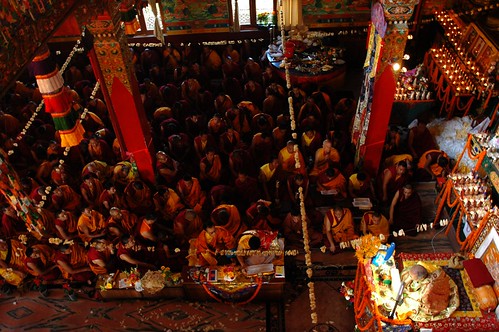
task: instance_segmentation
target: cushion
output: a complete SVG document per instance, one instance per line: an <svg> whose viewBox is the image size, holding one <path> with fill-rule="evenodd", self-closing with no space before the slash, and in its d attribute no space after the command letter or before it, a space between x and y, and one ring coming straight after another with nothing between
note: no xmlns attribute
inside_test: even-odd
<svg viewBox="0 0 499 332"><path fill-rule="evenodd" d="M463 263L464 267L467 272L474 287L476 288L480 287L484 285L494 285L494 280L488 270L486 266L481 259L475 258L474 259L466 260Z"/></svg>

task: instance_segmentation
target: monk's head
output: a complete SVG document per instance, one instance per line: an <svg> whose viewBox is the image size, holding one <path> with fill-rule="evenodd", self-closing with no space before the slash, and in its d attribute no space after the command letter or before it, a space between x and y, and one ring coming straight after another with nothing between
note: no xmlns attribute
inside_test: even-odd
<svg viewBox="0 0 499 332"><path fill-rule="evenodd" d="M93 240L92 245L97 251L102 252L106 250L107 245L107 241L103 238L98 238Z"/></svg>
<svg viewBox="0 0 499 332"><path fill-rule="evenodd" d="M150 225L154 224L157 220L157 216L153 213L149 214L148 214L144 217L144 221L149 225Z"/></svg>
<svg viewBox="0 0 499 332"><path fill-rule="evenodd" d="M246 182L248 176L247 175L244 171L239 171L238 174L238 179L239 181L244 183L245 182Z"/></svg>
<svg viewBox="0 0 499 332"><path fill-rule="evenodd" d="M291 209L290 212L292 219L295 222L299 222L301 219L301 215L300 210L298 206L294 205Z"/></svg>
<svg viewBox="0 0 499 332"><path fill-rule="evenodd" d="M397 175L402 175L406 173L407 171L407 163L405 161L401 161L397 164L396 169L396 171Z"/></svg>
<svg viewBox="0 0 499 332"><path fill-rule="evenodd" d="M104 188L111 194L115 194L116 192L116 187L110 182L108 182L104 184Z"/></svg>
<svg viewBox="0 0 499 332"><path fill-rule="evenodd" d="M218 225L221 226L225 226L229 222L230 216L228 211L224 208L223 208L218 211L217 216Z"/></svg>
<svg viewBox="0 0 499 332"><path fill-rule="evenodd" d="M333 212L334 216L338 219L341 219L344 215L345 214L344 210L341 206L337 205L333 207Z"/></svg>
<svg viewBox="0 0 499 332"><path fill-rule="evenodd" d="M410 184L406 184L403 188L403 195L406 199L410 197L413 193L413 186Z"/></svg>
<svg viewBox="0 0 499 332"><path fill-rule="evenodd" d="M32 258L39 258L40 256L40 252L38 248L28 247L26 250L26 256Z"/></svg>
<svg viewBox="0 0 499 332"><path fill-rule="evenodd" d="M90 207L86 207L82 210L82 214L88 217L91 217L92 213L92 209Z"/></svg>
<svg viewBox="0 0 499 332"><path fill-rule="evenodd" d="M58 248L59 251L64 254L70 254L72 252L71 247L69 244L62 244L64 245L60 245Z"/></svg>
<svg viewBox="0 0 499 332"><path fill-rule="evenodd" d="M206 156L207 160L211 162L212 161L214 160L215 154L215 150L212 148L208 148L206 152Z"/></svg>
<svg viewBox="0 0 499 332"><path fill-rule="evenodd" d="M216 228L214 223L210 220L209 220L203 224L203 228L206 233L211 236L215 236L216 232Z"/></svg>
<svg viewBox="0 0 499 332"><path fill-rule="evenodd" d="M382 215L381 214L379 211L373 211L372 214L372 218L371 218L373 223L376 225L378 225L380 223Z"/></svg>
<svg viewBox="0 0 499 332"><path fill-rule="evenodd" d="M112 207L109 212L110 216L115 220L121 220L123 217L123 215L121 211L118 207Z"/></svg>
<svg viewBox="0 0 499 332"><path fill-rule="evenodd" d="M305 134L309 139L310 137L310 139L314 137L315 133L315 132L312 128L308 127L305 130Z"/></svg>
<svg viewBox="0 0 499 332"><path fill-rule="evenodd" d="M323 141L323 149L325 153L329 153L331 151L332 145L331 141L326 139L326 140Z"/></svg>
<svg viewBox="0 0 499 332"><path fill-rule="evenodd" d="M289 140L287 143L286 148L289 154L290 153L294 153L294 149L295 143L293 140Z"/></svg>
<svg viewBox="0 0 499 332"><path fill-rule="evenodd" d="M168 159L168 155L163 151L159 151L156 153L156 157L158 161L162 163L166 163Z"/></svg>
<svg viewBox="0 0 499 332"><path fill-rule="evenodd" d="M68 219L68 212L64 211L66 210L62 210L57 214L57 218L62 221L64 221Z"/></svg>
<svg viewBox="0 0 499 332"><path fill-rule="evenodd" d="M168 189L164 187L162 187L157 190L158 195L163 197L164 199L168 200L170 196L170 193Z"/></svg>
<svg viewBox="0 0 499 332"><path fill-rule="evenodd" d="M8 250L8 246L7 242L4 241L6 240L0 239L0 251L4 251Z"/></svg>
<svg viewBox="0 0 499 332"><path fill-rule="evenodd" d="M135 242L134 237L128 234L125 234L121 237L120 241L124 247L128 249L128 248L132 248L135 244Z"/></svg>
<svg viewBox="0 0 499 332"><path fill-rule="evenodd" d="M296 185L301 186L303 184L304 180L304 176L301 174L296 174L294 177L294 181Z"/></svg>
<svg viewBox="0 0 499 332"><path fill-rule="evenodd" d="M279 161L277 157L273 157L270 163L269 164L269 165L272 170L278 167L279 165Z"/></svg>
<svg viewBox="0 0 499 332"><path fill-rule="evenodd" d="M367 178L367 177L366 173L362 172L358 172L357 175L357 180L361 183L363 183Z"/></svg>

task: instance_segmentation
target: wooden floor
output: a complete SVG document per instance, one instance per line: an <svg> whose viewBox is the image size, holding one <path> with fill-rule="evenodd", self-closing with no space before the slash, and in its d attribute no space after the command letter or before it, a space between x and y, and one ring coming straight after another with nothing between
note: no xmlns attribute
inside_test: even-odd
<svg viewBox="0 0 499 332"><path fill-rule="evenodd" d="M429 227L427 231L418 233L417 236L391 237L389 241L393 241L396 245L396 252L417 253L444 252L454 252L458 250L454 242L450 240L453 236L446 236L444 228L431 229ZM344 251L336 254L332 254L328 252L323 253L318 249L312 249L312 261L314 266L320 270L329 267L343 271L351 269L358 264L353 251ZM415 184L415 189L421 197L423 210L422 219L423 223L429 224L434 221L436 210L435 201L437 194L434 182L423 182ZM296 256L296 263L298 267L304 264L304 256L302 252L300 255ZM355 269L352 274L355 275Z"/></svg>

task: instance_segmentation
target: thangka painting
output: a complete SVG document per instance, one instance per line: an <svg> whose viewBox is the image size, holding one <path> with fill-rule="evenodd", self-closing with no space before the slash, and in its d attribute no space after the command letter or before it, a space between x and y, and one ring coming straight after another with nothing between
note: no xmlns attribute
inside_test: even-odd
<svg viewBox="0 0 499 332"><path fill-rule="evenodd" d="M209 0L205 1L191 0L161 0L161 6L163 13L164 26L169 34L207 33L210 32L229 32L229 23L228 0Z"/></svg>
<svg viewBox="0 0 499 332"><path fill-rule="evenodd" d="M366 25L370 20L371 4L371 0L302 0L304 24L310 27L330 27L332 22L337 26L346 25L350 26L355 25Z"/></svg>
<svg viewBox="0 0 499 332"><path fill-rule="evenodd" d="M352 142L357 146L355 160L356 165L362 164L363 155L365 151L364 146L369 125L373 95L373 88L375 80L375 76L377 69L382 41L382 39L376 30L373 24L370 29L368 48L364 65L364 80L362 85L356 112L354 119L354 123L352 133Z"/></svg>

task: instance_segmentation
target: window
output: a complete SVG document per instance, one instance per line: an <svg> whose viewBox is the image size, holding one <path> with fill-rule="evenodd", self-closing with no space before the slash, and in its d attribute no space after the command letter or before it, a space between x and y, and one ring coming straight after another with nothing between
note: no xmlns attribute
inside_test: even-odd
<svg viewBox="0 0 499 332"><path fill-rule="evenodd" d="M136 32L137 35L142 34L140 35L147 34L154 34L154 24L155 16L150 5L148 4L142 8L138 10L138 18L140 25L140 29ZM161 9L159 3L156 3L157 12L159 17L161 17ZM162 30L164 30L163 23L162 19L159 19L159 23Z"/></svg>
<svg viewBox="0 0 499 332"><path fill-rule="evenodd" d="M236 1L238 5L239 21L240 26L255 26L258 24L262 24L264 25L272 23L272 13L275 9L275 2L277 1L271 0L231 0L231 20L232 24L234 21L236 5ZM256 19L259 17L262 18L268 16L266 21Z"/></svg>

